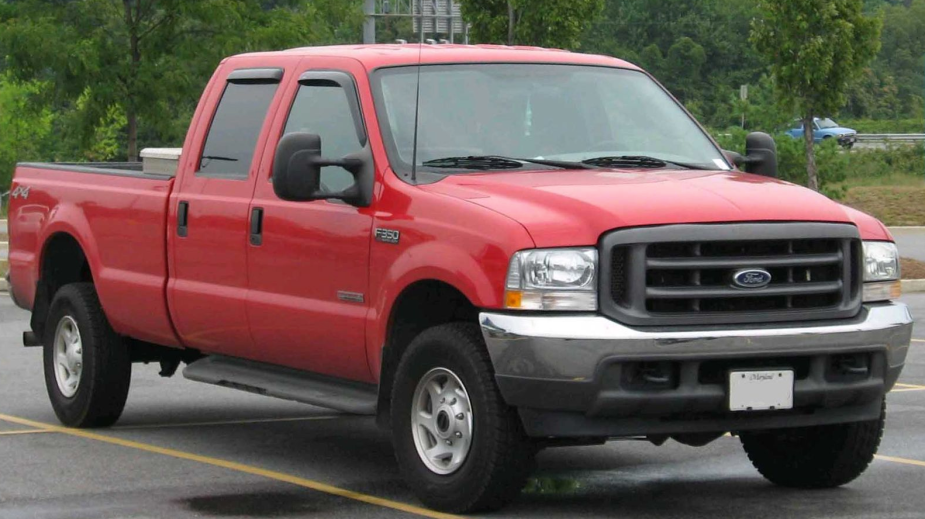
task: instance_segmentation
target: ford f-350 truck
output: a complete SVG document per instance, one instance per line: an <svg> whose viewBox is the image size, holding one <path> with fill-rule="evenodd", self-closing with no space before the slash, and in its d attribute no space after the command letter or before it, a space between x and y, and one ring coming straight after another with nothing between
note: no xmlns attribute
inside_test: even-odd
<svg viewBox="0 0 925 519"><path fill-rule="evenodd" d="M205 89L185 139L175 175L145 172L139 164L18 164L9 215L11 294L18 305L33 312L25 346L43 346L46 385L55 413L69 427L101 427L117 422L126 400L133 362L159 362L165 377L183 364L190 379L375 417L390 432L402 475L424 504L458 513L498 508L518 494L540 448L598 443L625 437L703 445L729 432L738 436L757 470L775 484L803 488L834 487L851 481L867 467L877 450L885 419L884 397L898 379L910 342L912 319L899 298L899 257L889 231L876 219L778 178L773 140L761 133L748 135L746 155L725 152L649 74L619 59L534 48L443 45L383 45L309 48L234 56L223 61Z"/></svg>

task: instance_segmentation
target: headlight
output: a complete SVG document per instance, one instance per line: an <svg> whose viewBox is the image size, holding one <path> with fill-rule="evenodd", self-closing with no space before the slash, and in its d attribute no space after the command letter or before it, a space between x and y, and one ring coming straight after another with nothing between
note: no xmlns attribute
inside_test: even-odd
<svg viewBox="0 0 925 519"><path fill-rule="evenodd" d="M511 309L593 311L597 309L597 251L591 247L578 249L539 249L516 252L510 262L505 288L505 307Z"/></svg>
<svg viewBox="0 0 925 519"><path fill-rule="evenodd" d="M863 245L864 259L864 279L863 298L864 302L884 301L898 298L901 293L899 252L895 244L891 242L875 241L864 241Z"/></svg>

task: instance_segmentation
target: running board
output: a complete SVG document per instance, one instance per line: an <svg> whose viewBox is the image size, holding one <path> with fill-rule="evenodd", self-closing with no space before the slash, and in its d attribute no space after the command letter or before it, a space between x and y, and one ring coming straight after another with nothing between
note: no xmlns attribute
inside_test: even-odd
<svg viewBox="0 0 925 519"><path fill-rule="evenodd" d="M183 371L183 376L188 379L246 391L262 395L305 403L358 415L375 415L377 404L376 386L372 385L342 380L283 367L246 360L220 356L209 356L189 364Z"/></svg>

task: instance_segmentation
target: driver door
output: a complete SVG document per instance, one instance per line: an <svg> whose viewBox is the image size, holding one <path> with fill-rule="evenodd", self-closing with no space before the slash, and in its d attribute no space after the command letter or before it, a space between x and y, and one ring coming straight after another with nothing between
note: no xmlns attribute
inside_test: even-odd
<svg viewBox="0 0 925 519"><path fill-rule="evenodd" d="M370 298L367 294L369 253L373 209L355 207L339 201L290 202L279 199L274 192L271 175L277 140L290 132L306 132L320 135L323 157L340 158L368 146L365 128L360 114L356 83L351 72L364 75L362 69L355 71L336 70L324 59L309 59L310 64L290 90L271 131L273 149L266 149L251 207L251 214L262 214L261 239L248 245L248 318L258 360L342 378L372 382L365 349L365 322ZM337 166L322 169L322 188L335 193L354 184L353 175Z"/></svg>

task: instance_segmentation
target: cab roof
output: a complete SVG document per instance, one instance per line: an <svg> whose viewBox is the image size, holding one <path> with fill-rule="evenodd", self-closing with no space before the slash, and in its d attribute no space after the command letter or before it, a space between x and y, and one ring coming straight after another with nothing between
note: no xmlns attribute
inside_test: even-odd
<svg viewBox="0 0 925 519"><path fill-rule="evenodd" d="M636 69L640 67L619 59L601 55L575 53L563 50L524 46L437 44L411 44L345 45L294 48L282 51L251 53L239 56L262 57L320 56L349 58L357 60L369 70L385 66L413 65L419 63L430 64L447 63L544 63L592 65Z"/></svg>

